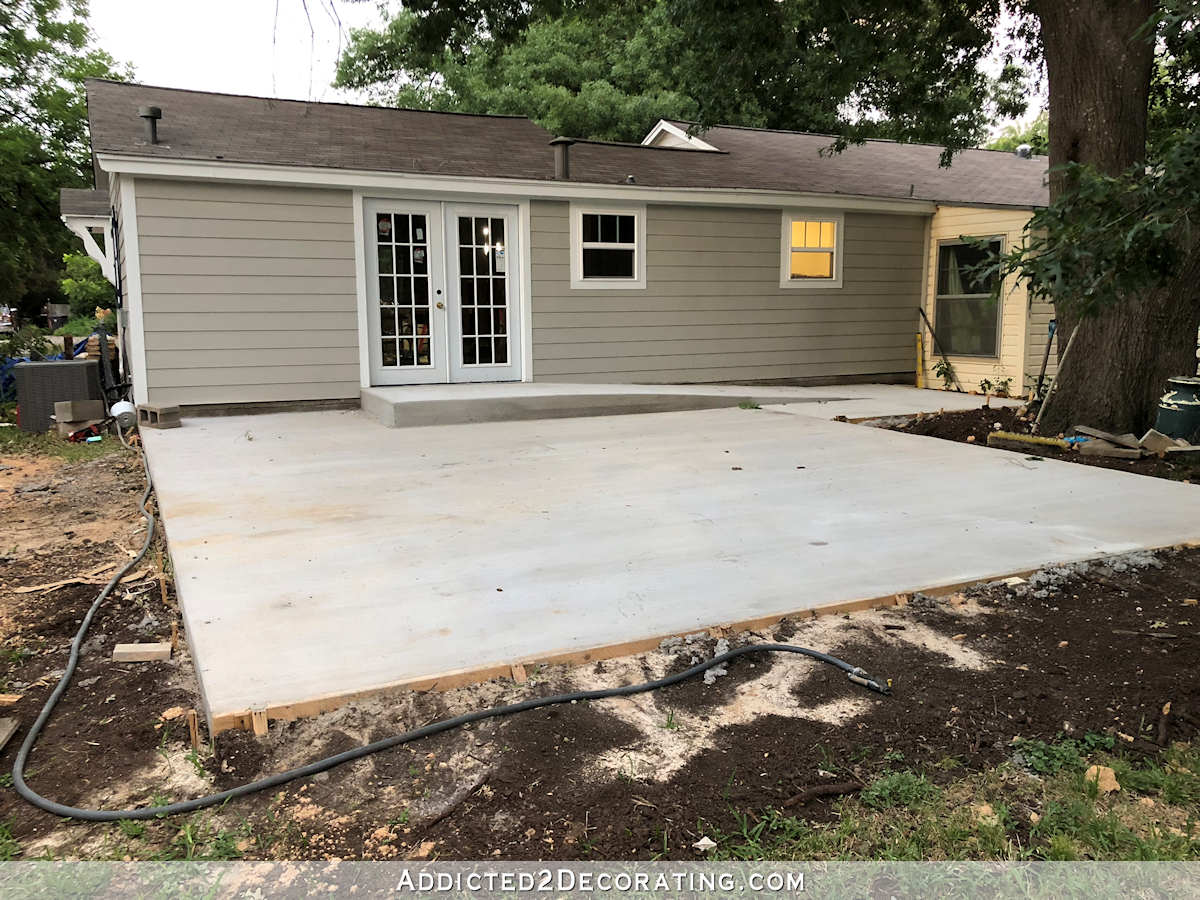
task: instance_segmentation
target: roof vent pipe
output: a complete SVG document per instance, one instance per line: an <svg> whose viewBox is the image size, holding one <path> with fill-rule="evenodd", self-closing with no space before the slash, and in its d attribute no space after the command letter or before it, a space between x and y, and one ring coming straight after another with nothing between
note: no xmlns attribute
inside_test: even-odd
<svg viewBox="0 0 1200 900"><path fill-rule="evenodd" d="M161 108L154 106L143 106L138 109L138 115L143 119L145 139L148 144L158 144L157 129L157 122L162 116L162 112Z"/></svg>
<svg viewBox="0 0 1200 900"><path fill-rule="evenodd" d="M554 150L554 176L556 180L570 180L569 154L569 147L575 143L574 139L559 136L553 139L550 143Z"/></svg>
<svg viewBox="0 0 1200 900"><path fill-rule="evenodd" d="M1024 159L1028 159L1032 158L1033 152L1033 148L1030 144L1024 143L1015 148L1014 154L1018 157Z"/></svg>

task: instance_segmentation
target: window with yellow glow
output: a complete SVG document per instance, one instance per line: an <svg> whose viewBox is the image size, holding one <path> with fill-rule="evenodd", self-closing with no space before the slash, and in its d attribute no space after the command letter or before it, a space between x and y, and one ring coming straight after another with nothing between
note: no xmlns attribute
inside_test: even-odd
<svg viewBox="0 0 1200 900"><path fill-rule="evenodd" d="M835 277L834 255L836 251L837 222L831 220L809 219L793 219L790 224L790 255L789 278L795 280L815 279L832 281Z"/></svg>

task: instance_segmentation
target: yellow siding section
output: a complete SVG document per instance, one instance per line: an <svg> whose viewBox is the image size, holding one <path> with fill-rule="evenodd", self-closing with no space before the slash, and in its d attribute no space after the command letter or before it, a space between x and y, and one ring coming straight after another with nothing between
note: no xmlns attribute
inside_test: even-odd
<svg viewBox="0 0 1200 900"><path fill-rule="evenodd" d="M1026 392L1031 385L1027 378L1027 353L1032 329L1040 328L1041 340L1040 348L1044 348L1047 315L1038 315L1039 325L1034 325L1029 316L1028 291L1014 276L1004 282L1001 294L999 354L994 358L948 356L964 390L977 392L981 380L1011 379L1011 393ZM957 241L961 236L980 237L1002 236L1005 251L1023 243L1025 226L1031 213L1027 210L940 206L931 220L925 310L931 323L936 326L936 299L937 259L939 242ZM933 372L933 366L939 359L927 329L923 329L925 349L926 385L932 388L942 388L942 382ZM1040 354L1035 365L1040 366ZM1032 378L1038 374L1035 366Z"/></svg>

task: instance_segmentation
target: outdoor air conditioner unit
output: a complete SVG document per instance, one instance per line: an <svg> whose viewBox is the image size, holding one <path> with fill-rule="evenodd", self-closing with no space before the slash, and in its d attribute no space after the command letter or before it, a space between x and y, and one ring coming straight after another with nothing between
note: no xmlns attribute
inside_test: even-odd
<svg viewBox="0 0 1200 900"><path fill-rule="evenodd" d="M44 432L52 427L55 403L60 401L103 400L97 359L81 360L57 360L18 363L13 370L16 383L19 425L25 432Z"/></svg>

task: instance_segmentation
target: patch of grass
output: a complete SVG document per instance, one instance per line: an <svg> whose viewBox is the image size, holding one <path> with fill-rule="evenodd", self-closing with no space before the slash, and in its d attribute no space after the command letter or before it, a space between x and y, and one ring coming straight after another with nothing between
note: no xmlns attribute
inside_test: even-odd
<svg viewBox="0 0 1200 900"><path fill-rule="evenodd" d="M750 400L743 400L738 405L738 409L751 410L755 410L762 409L760 405Z"/></svg>
<svg viewBox="0 0 1200 900"><path fill-rule="evenodd" d="M862 803L875 809L886 809L900 807L914 809L926 804L940 793L939 789L924 776L908 771L888 771L861 792L860 797Z"/></svg>
<svg viewBox="0 0 1200 900"><path fill-rule="evenodd" d="M247 822L238 831L215 828L210 820L200 814L180 827L167 846L153 857L157 860L218 861L239 859L243 856L237 845L251 832Z"/></svg>
<svg viewBox="0 0 1200 900"><path fill-rule="evenodd" d="M6 821L0 824L0 861L12 861L18 858L21 854L21 850L19 842L13 836L11 830L11 821Z"/></svg>
<svg viewBox="0 0 1200 900"><path fill-rule="evenodd" d="M668 711L668 714L665 722L662 727L668 730L679 730L680 725L677 719L675 711L673 709Z"/></svg>
<svg viewBox="0 0 1200 900"><path fill-rule="evenodd" d="M203 760L200 756L197 750L193 748L188 753L185 758L192 766L198 777L205 778L209 776Z"/></svg>
<svg viewBox="0 0 1200 900"><path fill-rule="evenodd" d="M1110 736L1088 733L1081 740L1069 739L1050 744L1039 740L1016 739L1013 744L1013 762L1041 775L1052 775L1064 770L1085 768L1085 757L1099 751L1112 751L1114 741Z"/></svg>
<svg viewBox="0 0 1200 900"><path fill-rule="evenodd" d="M139 820L122 819L118 821L118 826L121 832L125 837L133 839L140 838L144 836L146 832L146 826L144 822Z"/></svg>
<svg viewBox="0 0 1200 900"><path fill-rule="evenodd" d="M52 432L38 433L27 433L15 427L1 427L0 432L0 455L24 455L56 457L68 462L80 462L100 458L122 449L119 438L115 435L105 434L102 441L97 443L72 443Z"/></svg>
<svg viewBox="0 0 1200 900"><path fill-rule="evenodd" d="M1082 739L1035 745L1035 757L1044 768L1058 767L1054 774L1034 774L1029 764L1005 763L987 771L963 776L938 787L916 772L885 772L858 795L836 802L832 821L808 821L771 808L757 815L734 811L726 827L703 822L698 829L719 843L713 858L768 860L821 859L876 860L1200 860L1200 749L1178 744L1154 760L1105 752L1103 736L1086 736ZM1112 766L1123 789L1117 793L1100 794L1095 783L1084 781L1084 768L1091 763ZM1089 745L1098 749L1083 757Z"/></svg>

